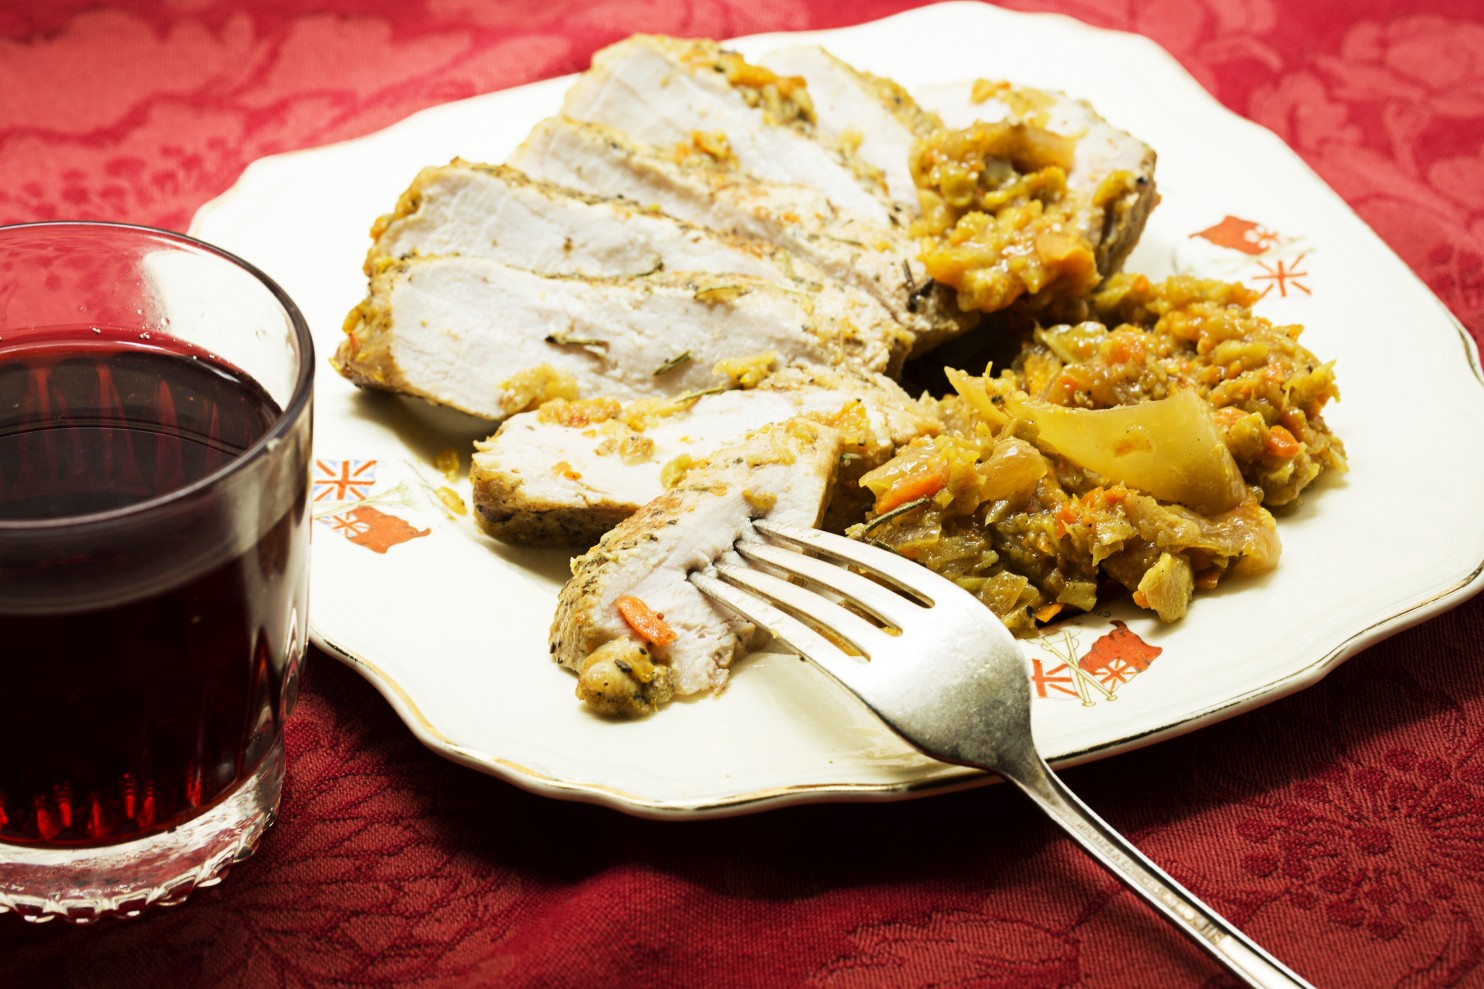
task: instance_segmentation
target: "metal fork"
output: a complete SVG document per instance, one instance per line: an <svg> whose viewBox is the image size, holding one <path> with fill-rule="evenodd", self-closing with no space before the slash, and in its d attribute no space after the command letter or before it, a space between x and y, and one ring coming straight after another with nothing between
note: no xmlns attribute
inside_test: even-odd
<svg viewBox="0 0 1484 989"><path fill-rule="evenodd" d="M744 538L734 549L754 567L719 562L688 577L699 590L765 629L851 690L902 738L926 754L942 761L992 770L1019 787L1104 866L1236 976L1256 987L1312 987L1168 876L1101 819L1060 782L1038 752L1031 733L1029 685L1020 648L1003 624L975 597L952 582L894 553L812 528L760 520L754 527L773 542ZM879 625L799 583L819 588L878 620ZM898 589L893 590L838 564L853 566ZM845 643L861 655L852 655L830 639Z"/></svg>

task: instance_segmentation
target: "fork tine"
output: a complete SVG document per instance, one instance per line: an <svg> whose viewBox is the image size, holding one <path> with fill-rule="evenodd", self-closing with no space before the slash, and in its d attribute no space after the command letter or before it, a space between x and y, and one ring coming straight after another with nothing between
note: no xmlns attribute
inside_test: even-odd
<svg viewBox="0 0 1484 989"><path fill-rule="evenodd" d="M756 530L769 536L811 549L838 560L852 564L885 579L898 588L929 605L937 603L946 595L951 595L963 591L953 582L902 556L852 539L811 528L770 520L758 520L753 523Z"/></svg>
<svg viewBox="0 0 1484 989"><path fill-rule="evenodd" d="M914 600L910 600L888 588L846 569L837 563L805 555L799 550L757 541L741 541L736 544L736 551L749 561L759 561L793 576L803 578L839 595L870 612L882 620L902 630L915 617L924 615L923 608Z"/></svg>
<svg viewBox="0 0 1484 989"><path fill-rule="evenodd" d="M894 640L879 628L817 593L769 573L754 568L718 562L714 566L715 572L726 582L740 586L799 616L806 624L810 622L852 646L868 657L879 651L886 643Z"/></svg>
<svg viewBox="0 0 1484 989"><path fill-rule="evenodd" d="M718 601L767 631L785 645L839 677L846 675L850 668L863 665L860 657L852 657L805 624L753 593L700 571L692 571L687 579L706 595Z"/></svg>

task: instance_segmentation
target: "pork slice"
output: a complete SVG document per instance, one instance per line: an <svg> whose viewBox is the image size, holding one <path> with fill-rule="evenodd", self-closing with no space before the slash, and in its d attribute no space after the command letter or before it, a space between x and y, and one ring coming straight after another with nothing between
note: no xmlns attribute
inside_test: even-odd
<svg viewBox="0 0 1484 989"><path fill-rule="evenodd" d="M762 66L782 76L801 76L806 82L816 117L816 127L821 134L854 148L859 157L882 172L890 198L904 205L909 216L918 213L917 191L909 166L912 143L943 126L937 115L921 108L907 91L894 81L859 70L817 46L792 46L769 53L759 61Z"/></svg>
<svg viewBox="0 0 1484 989"><path fill-rule="evenodd" d="M757 538L750 524L761 517L811 526L818 523L842 448L838 432L806 420L795 419L763 428L692 467L676 485L608 532L591 551L573 560L571 580L561 589L551 635L551 653L559 664L579 674L577 695L601 713L630 716L647 713L674 695L685 696L719 688L726 682L730 665L751 646L758 630L708 600L687 581L688 574L721 559L738 560L732 546L741 538ZM659 614L672 639L639 629L620 613L621 598Z"/></svg>
<svg viewBox="0 0 1484 989"><path fill-rule="evenodd" d="M558 116L540 121L507 161L531 177L599 196L622 198L709 229L740 234L793 247L779 238L791 223L847 241L873 242L881 238L895 238L884 250L896 249L899 255L916 249L905 233L870 221L835 205L822 192L805 184L768 180L725 166L706 156L686 155L635 140L627 134L607 125Z"/></svg>
<svg viewBox="0 0 1484 989"><path fill-rule="evenodd" d="M814 128L812 107L802 80L781 78L708 41L637 35L597 52L588 71L579 76L566 95L562 113L575 119L607 124L629 134L634 140L668 148L698 148L761 178L812 185L834 203L879 224L891 223L894 212L879 172L847 150L824 139Z"/></svg>
<svg viewBox="0 0 1484 989"><path fill-rule="evenodd" d="M1024 122L1075 140L1067 181L1068 191L1080 197L1081 234L1094 246L1099 274L1105 278L1119 270L1141 235L1148 217L1159 199L1155 183L1156 152L1146 144L1102 118L1090 104L1058 92L982 80L967 90L963 87L947 87L923 94L923 101L934 109L950 128L964 128L976 122Z"/></svg>
<svg viewBox="0 0 1484 989"><path fill-rule="evenodd" d="M761 279L743 275L661 274L630 278L592 279L538 275L488 259L455 255L411 258L379 269L372 277L369 295L346 319L346 336L331 363L358 386L414 396L488 420L499 420L552 398L605 394L625 401L646 396L673 397L723 383L712 370L719 361L761 352L823 365L858 362L869 371L893 368L900 351L896 328L871 324L872 306L836 311L825 304L840 300L784 290Z"/></svg>
<svg viewBox="0 0 1484 989"><path fill-rule="evenodd" d="M491 536L513 543L591 546L609 529L664 492L662 473L680 454L703 456L738 440L753 429L792 417L798 410L790 395L733 390L678 404L657 418L644 413L645 400L612 410L606 419L578 407L554 406L510 417L491 438L476 444L470 471L476 519Z"/></svg>
<svg viewBox="0 0 1484 989"><path fill-rule="evenodd" d="M644 275L661 271L741 273L800 288L821 282L824 276L806 262L765 241L703 228L627 200L589 195L529 177L514 167L454 161L448 165L423 168L393 210L373 226L374 243L365 266L369 275L389 260L401 260L416 255L460 255L484 257L540 274L603 277Z"/></svg>
<svg viewBox="0 0 1484 989"><path fill-rule="evenodd" d="M890 349L892 365L904 358L913 338L875 298L849 289L802 257L763 239L704 228L620 198L592 196L531 178L510 166L477 165L456 161L448 166L424 169L400 200L396 211L380 219L374 227L375 242L367 261L368 273L390 262L420 255L456 254L488 258L539 274L608 278L667 272L741 273L810 296L810 303L821 316L850 320L860 335L880 337Z"/></svg>
<svg viewBox="0 0 1484 989"><path fill-rule="evenodd" d="M512 543L591 545L606 531L664 491L664 474L686 458L701 459L761 426L802 415L840 428L849 455L839 476L843 487L830 500L848 499L854 479L890 458L897 448L922 435L937 434L942 424L887 377L846 370L793 366L776 371L751 390L734 390L656 407L651 399L621 407L617 402L561 403L511 417L489 439L477 444L470 471L476 517L485 532ZM846 523L860 520L858 510Z"/></svg>
<svg viewBox="0 0 1484 989"><path fill-rule="evenodd" d="M911 356L917 355L976 326L980 316L959 310L952 290L927 282L921 264L917 262L918 247L902 227L874 222L839 207L808 185L769 181L692 156L679 159L664 150L635 142L613 128L555 116L539 123L509 161L528 175L595 195L623 198L700 226L768 241L807 261L827 275L876 299L912 337Z"/></svg>

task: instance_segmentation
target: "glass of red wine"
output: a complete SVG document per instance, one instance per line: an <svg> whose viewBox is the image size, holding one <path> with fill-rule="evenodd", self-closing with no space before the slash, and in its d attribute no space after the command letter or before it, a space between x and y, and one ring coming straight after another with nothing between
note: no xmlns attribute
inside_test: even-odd
<svg viewBox="0 0 1484 989"><path fill-rule="evenodd" d="M308 507L313 358L308 326L290 299L260 271L221 250L178 234L127 225L68 222L0 227L0 909L37 922L59 916L78 923L181 901L197 887L214 884L252 851L276 814L284 771L283 726L295 700L306 639Z"/></svg>

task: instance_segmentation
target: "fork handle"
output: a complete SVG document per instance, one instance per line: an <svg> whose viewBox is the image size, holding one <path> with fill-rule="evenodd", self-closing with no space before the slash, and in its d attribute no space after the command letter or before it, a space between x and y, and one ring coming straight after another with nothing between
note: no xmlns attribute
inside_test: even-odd
<svg viewBox="0 0 1484 989"><path fill-rule="evenodd" d="M1164 916L1235 975L1257 989L1290 989L1294 987L1314 988L1166 874L1099 817L1066 787L1038 754L1029 753L998 768L1000 773L1031 797L1058 824L1107 869L1122 879Z"/></svg>

